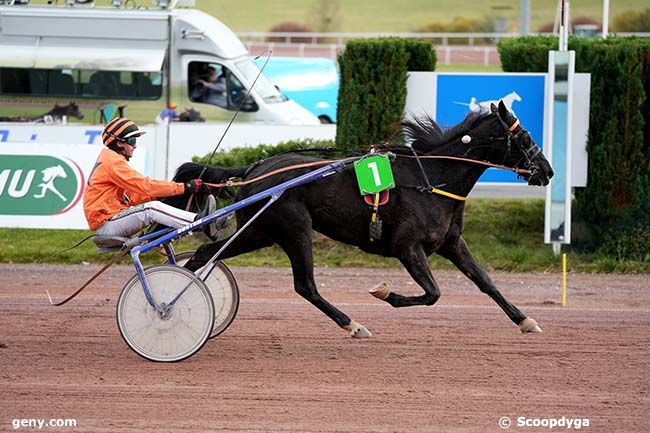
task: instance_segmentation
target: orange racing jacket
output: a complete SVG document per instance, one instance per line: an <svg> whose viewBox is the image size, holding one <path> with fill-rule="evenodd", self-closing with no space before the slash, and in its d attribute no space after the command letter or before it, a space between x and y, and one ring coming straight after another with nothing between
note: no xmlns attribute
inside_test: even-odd
<svg viewBox="0 0 650 433"><path fill-rule="evenodd" d="M97 230L107 220L128 207L154 200L158 197L164 197L178 195L184 193L184 184L173 182L154 180L144 176L128 165L126 157L105 147L101 152L89 177L83 200L84 211L90 230Z"/></svg>

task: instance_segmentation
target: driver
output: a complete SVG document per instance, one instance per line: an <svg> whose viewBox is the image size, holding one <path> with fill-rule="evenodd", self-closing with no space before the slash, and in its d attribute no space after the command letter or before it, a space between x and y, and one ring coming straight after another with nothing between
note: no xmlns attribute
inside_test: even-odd
<svg viewBox="0 0 650 433"><path fill-rule="evenodd" d="M144 176L127 164L136 148L136 139L146 132L137 128L135 123L126 118L120 117L109 122L104 128L102 139L105 146L102 150L89 177L83 200L84 213L90 229L95 231L97 235L129 237L151 224L155 223L174 228L180 228L215 211L216 203L214 196L208 195L205 207L199 214L185 211L160 202L156 198L199 192L203 185L201 179L194 179L185 183L154 180ZM211 223L203 230L212 240L216 239L217 233L216 223Z"/></svg>

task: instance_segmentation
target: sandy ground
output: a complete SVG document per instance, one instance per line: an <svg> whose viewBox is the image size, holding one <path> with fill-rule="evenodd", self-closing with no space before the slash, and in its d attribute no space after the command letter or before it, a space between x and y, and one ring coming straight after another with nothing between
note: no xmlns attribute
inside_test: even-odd
<svg viewBox="0 0 650 433"><path fill-rule="evenodd" d="M43 290L46 286L58 298L68 294L98 269L94 266L0 265L0 432L13 431L13 419L76 419L76 428L43 427L41 431L110 432L497 432L575 431L575 427L517 427L518 418L589 419L589 428L581 421L581 430L592 432L650 432L650 422L646 413L650 406L650 279L648 275L569 275L569 307L560 307L559 274L492 274L494 280L509 299L538 321L545 333L523 336L494 303L457 272L436 272L443 294L437 306L396 309L367 295L367 289L385 279L399 292L417 294L418 289L403 270L317 269L316 276L322 294L375 334L370 340L354 340L293 291L289 269L236 268L242 299L238 316L231 327L189 360L173 364L150 363L133 353L121 339L115 320L115 305L120 289L134 271L126 266L115 267L70 304L57 308L49 306ZM513 424L505 431L497 423L507 415ZM39 428L25 427L19 430L35 431Z"/></svg>

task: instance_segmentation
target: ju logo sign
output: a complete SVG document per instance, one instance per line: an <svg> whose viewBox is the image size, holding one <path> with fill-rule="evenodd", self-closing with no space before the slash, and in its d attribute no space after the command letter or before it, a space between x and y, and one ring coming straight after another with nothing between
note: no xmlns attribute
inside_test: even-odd
<svg viewBox="0 0 650 433"><path fill-rule="evenodd" d="M66 212L79 202L83 192L84 180L83 173L77 164L66 158L62 158L45 155L0 155L0 215L54 215Z"/></svg>
<svg viewBox="0 0 650 433"><path fill-rule="evenodd" d="M378 192L395 187L395 184L389 159L387 155L374 155L354 162L355 171L361 195L378 193Z"/></svg>

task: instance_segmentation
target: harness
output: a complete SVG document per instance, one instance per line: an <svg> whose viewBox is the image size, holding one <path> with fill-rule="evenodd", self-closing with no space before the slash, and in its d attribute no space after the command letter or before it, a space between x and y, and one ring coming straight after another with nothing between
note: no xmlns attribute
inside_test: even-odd
<svg viewBox="0 0 650 433"><path fill-rule="evenodd" d="M415 149L410 148L412 155L393 155L397 157L414 158L426 186L415 186L419 191L442 196L454 200L464 202L466 197L441 189L445 185L431 185L422 164L421 159L441 159L465 162L514 172L519 175L526 174L532 175L536 171L517 167L519 161L512 167L504 165L511 149L512 138L517 136L523 131L517 118L509 127L499 116L497 116L507 134L503 138L506 142L506 150L504 154L502 165L466 157L431 155L419 155ZM379 215L379 207L387 203L390 197L389 189L372 194L363 195L364 202L371 207L371 212L369 230L370 241L380 240L382 232L382 221ZM219 188L248 185L280 173L298 169L321 166L332 161L317 161L308 163L298 164L277 169L248 180L238 182L229 180L225 182L216 184L210 183L203 183L210 187ZM522 150L528 167L535 167L532 161L540 151L534 144L528 149ZM370 153L386 151L374 145ZM341 160L346 162L356 159L352 157Z"/></svg>
<svg viewBox="0 0 650 433"><path fill-rule="evenodd" d="M506 166L502 164L496 164L471 158L463 157L431 155L418 155L415 149L411 148L413 155L393 155L397 157L411 158L415 159L426 185L415 187L420 191L435 194L459 201L465 201L467 198L441 189L441 185L432 186L429 181L420 159L441 159L465 162L514 172L518 174L535 174L537 167L532 161L541 151L538 147L533 144L527 149L521 149L528 166L533 168L533 170L519 168ZM114 257L89 279L74 293L62 301L55 303L48 293L51 304L57 306L65 304L76 296L101 274L127 254L135 246L141 242L138 236L131 238L119 238L95 236L94 240L102 252L115 252ZM237 181L229 180L219 183L203 183L212 188L237 187L251 184L281 173L294 170L323 166L341 160L345 165L359 158L350 157L336 160L316 161L283 167L244 181ZM382 228L381 219L379 215L379 207L386 204L389 199L389 191L385 190L364 197L365 202L372 207L370 226L370 240L377 240L381 238ZM510 151L512 137L516 137L523 131L517 118L509 128L499 116L499 118L506 131L506 151L503 159L504 163ZM92 236L89 236L74 246L61 252L77 247ZM188 210L191 205L194 194L191 194L187 204ZM373 148L373 152L388 152L388 150ZM246 174L253 168L259 164L254 164Z"/></svg>
<svg viewBox="0 0 650 433"><path fill-rule="evenodd" d="M447 156L429 155L418 155L415 149L411 148L413 155L397 155L400 157L415 158L419 168L427 187L419 187L418 189L422 191L440 195L459 201L465 201L467 198L438 188L431 185L419 159L445 159L466 162L504 170L511 171L519 175L526 174L533 176L538 168L532 161L541 151L537 146L533 144L527 149L521 149L528 167L533 167L533 170L518 168L519 161L512 167L504 165L505 161L510 153L512 138L517 136L523 131L517 118L509 127L499 115L497 117L503 126L506 133L505 137L500 137L506 141L506 151L505 151L502 164L496 164L471 158ZM516 129L518 131L513 134Z"/></svg>

